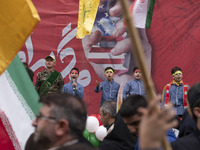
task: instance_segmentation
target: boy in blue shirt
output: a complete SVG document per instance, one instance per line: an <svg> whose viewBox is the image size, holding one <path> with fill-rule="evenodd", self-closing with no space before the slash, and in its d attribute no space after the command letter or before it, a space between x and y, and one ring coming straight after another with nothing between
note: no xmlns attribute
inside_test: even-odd
<svg viewBox="0 0 200 150"><path fill-rule="evenodd" d="M114 76L114 69L111 67L106 67L105 70L104 74L107 80L100 83L97 80L96 83L95 92L98 93L102 90L102 95L100 105L105 101L108 100L112 100L117 101L118 91L120 87L120 84L116 82L115 83L113 78Z"/></svg>
<svg viewBox="0 0 200 150"><path fill-rule="evenodd" d="M62 91L63 93L67 93L80 97L82 100L84 96L84 89L82 85L77 82L77 78L79 77L79 70L76 68L72 68L70 72L71 81L69 83L65 84Z"/></svg>
<svg viewBox="0 0 200 150"><path fill-rule="evenodd" d="M138 67L134 67L133 72L134 79L130 81L127 83L126 84L123 90L123 100L125 100L128 95L132 95L137 94L141 95L145 97L145 92L143 82L141 79L142 77L142 75L139 68Z"/></svg>
<svg viewBox="0 0 200 150"><path fill-rule="evenodd" d="M171 69L171 73L173 80L173 81L169 83L164 87L163 92L163 100L162 105L163 107L167 105L168 105L169 102L173 103L174 105L175 110L177 115L178 115L181 119L184 112L186 107L187 107L187 94L190 88L190 86L182 80L183 76L182 69L179 67L174 67Z"/></svg>

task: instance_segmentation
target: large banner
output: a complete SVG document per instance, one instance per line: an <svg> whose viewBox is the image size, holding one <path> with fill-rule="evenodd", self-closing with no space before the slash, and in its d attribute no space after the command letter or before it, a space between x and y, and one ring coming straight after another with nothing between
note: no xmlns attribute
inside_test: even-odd
<svg viewBox="0 0 200 150"><path fill-rule="evenodd" d="M37 9L41 18L41 21L32 34L27 40L25 45L19 53L20 58L23 62L27 62L29 67L35 72L34 83L36 80L37 73L45 68L45 56L50 55L54 55L56 59L56 64L55 69L61 73L64 79L65 83L69 82L69 73L71 68L76 67L80 69L80 75L77 81L84 86L84 99L88 105L89 113L98 113L101 97L101 93L95 93L94 90L96 84L96 80L101 81L105 80L104 73L105 67L110 66L116 70L114 80L120 84L124 84L133 78L132 74L132 70L135 65L134 60L130 52L131 46L129 38L127 34L123 19L121 16L121 10L115 0L101 0L99 7L92 34L82 39L76 39L78 12L79 0L44 0L42 1L32 0ZM138 29L142 42L149 69L154 81L158 93L161 93L163 86L172 80L170 69L175 66L180 66L183 70L184 81L191 85L198 81L200 77L198 76L200 72L199 63L198 59L200 54L200 36L198 32L200 28L199 14L200 10L200 3L196 0L186 0L178 1L170 0L166 1L162 0L156 0L151 29Z"/></svg>

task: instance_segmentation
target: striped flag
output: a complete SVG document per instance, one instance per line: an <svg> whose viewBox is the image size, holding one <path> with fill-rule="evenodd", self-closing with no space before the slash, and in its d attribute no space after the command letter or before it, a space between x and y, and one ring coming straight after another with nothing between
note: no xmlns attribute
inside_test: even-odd
<svg viewBox="0 0 200 150"><path fill-rule="evenodd" d="M84 38L85 34L86 35L92 34L91 33L95 19L96 15L100 0L79 0L79 11L78 22L77 33L76 37L80 39L80 38Z"/></svg>
<svg viewBox="0 0 200 150"><path fill-rule="evenodd" d="M0 75L5 70L12 61L17 54L17 53L21 48L32 31L36 25L40 20L39 16L34 6L31 1L32 0L2 0L0 4Z"/></svg>
<svg viewBox="0 0 200 150"><path fill-rule="evenodd" d="M103 67L104 68L108 67L109 66L113 67L115 71L115 74L119 75L120 74L125 73L123 72L127 72L128 69L123 66L125 56L123 55L125 54L123 54L116 56L112 55L110 52L112 48L97 47L96 45L94 46L93 46L88 55L88 60L93 63L97 64ZM109 42L108 42L106 43L111 43Z"/></svg>
<svg viewBox="0 0 200 150"><path fill-rule="evenodd" d="M0 149L11 150L5 147L12 147L16 150L23 150L27 139L34 130L31 124L33 119L34 119L40 108L38 101L39 97L34 87L32 82L25 69L19 57L17 55L9 66L0 77L0 129L1 129L0 133L0 137L5 140L0 140Z"/></svg>
<svg viewBox="0 0 200 150"><path fill-rule="evenodd" d="M150 28L154 8L155 0L135 0L131 6L130 5L130 9L132 13L135 25L135 27L140 28Z"/></svg>
<svg viewBox="0 0 200 150"><path fill-rule="evenodd" d="M112 36L112 34L115 28L116 24L120 19L120 17L114 17L114 18L108 15L108 10L109 2L107 1L100 6L99 6L95 20L94 25L94 30L96 30L92 33L98 32L102 35L101 39L102 40L97 43L93 45L92 46L87 57L90 63L92 63L97 64L99 68L103 68L103 69L109 66L113 68L115 71L115 75L120 75L125 73L128 72L128 68L126 64L130 62L129 59L126 59L129 54L124 53L120 55L115 56L111 54L111 51L115 46L116 48L118 43L120 47L120 45L121 41L125 38L121 36L117 38ZM83 38L83 44L86 39L87 42L87 36L84 40ZM123 43L124 42L122 42L121 47Z"/></svg>

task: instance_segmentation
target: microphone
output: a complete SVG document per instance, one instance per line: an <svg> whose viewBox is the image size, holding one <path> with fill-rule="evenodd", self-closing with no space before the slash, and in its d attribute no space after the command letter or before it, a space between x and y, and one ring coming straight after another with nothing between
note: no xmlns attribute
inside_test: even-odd
<svg viewBox="0 0 200 150"><path fill-rule="evenodd" d="M73 91L75 91L76 87L77 86L73 85ZM73 82L75 82L75 79L73 79Z"/></svg>

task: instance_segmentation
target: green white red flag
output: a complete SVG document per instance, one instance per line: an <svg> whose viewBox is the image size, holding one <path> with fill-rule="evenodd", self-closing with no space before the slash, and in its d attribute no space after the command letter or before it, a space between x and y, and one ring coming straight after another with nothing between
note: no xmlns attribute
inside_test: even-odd
<svg viewBox="0 0 200 150"><path fill-rule="evenodd" d="M140 28L150 28L154 8L155 0L135 0L131 6L130 7L131 12L134 20L135 26L135 27Z"/></svg>
<svg viewBox="0 0 200 150"><path fill-rule="evenodd" d="M17 55L4 73L0 77L0 125L1 133L4 133L1 137L0 145L0 149L12 150L12 146L15 150L23 150L27 139L34 130L31 124L35 116L38 112L40 107L38 101L39 97L30 78L27 73L21 61Z"/></svg>

